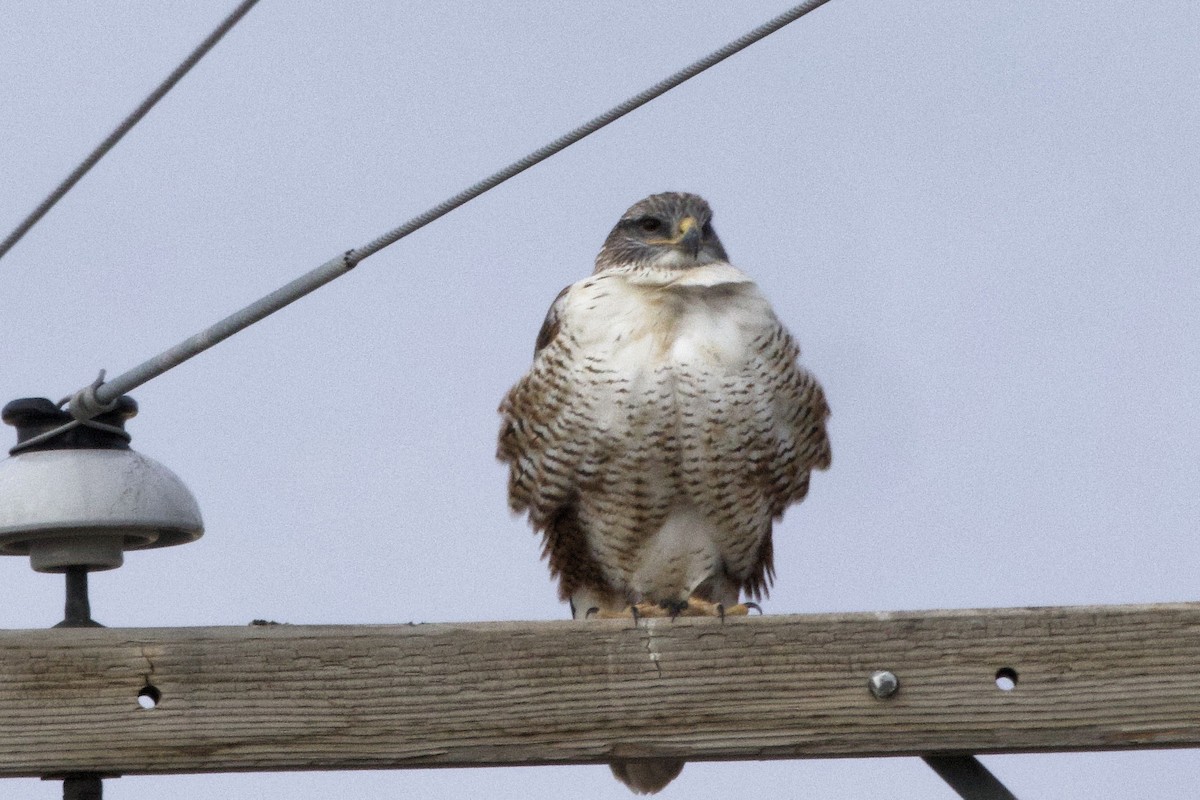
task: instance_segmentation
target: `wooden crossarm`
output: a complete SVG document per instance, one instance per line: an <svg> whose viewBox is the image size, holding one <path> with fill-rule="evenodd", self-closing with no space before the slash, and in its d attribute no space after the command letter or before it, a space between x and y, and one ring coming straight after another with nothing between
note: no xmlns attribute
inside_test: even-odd
<svg viewBox="0 0 1200 800"><path fill-rule="evenodd" d="M699 760L885 756L1200 746L1200 604L1163 605L771 616L732 619L621 620L372 626L290 626L198 628L25 630L0 632L0 778L90 772L123 774L560 764L667 755ZM901 686L893 696L878 700L867 688L875 670L892 670ZM150 685L160 694L157 708L141 709L137 694ZM1017 685L1004 692L995 683L1000 670L1011 670Z"/></svg>

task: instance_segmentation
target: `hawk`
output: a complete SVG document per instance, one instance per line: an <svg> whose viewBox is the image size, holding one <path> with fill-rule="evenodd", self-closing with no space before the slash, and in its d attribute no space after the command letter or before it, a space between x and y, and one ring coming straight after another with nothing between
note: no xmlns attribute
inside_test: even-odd
<svg viewBox="0 0 1200 800"><path fill-rule="evenodd" d="M806 497L811 470L828 468L832 454L824 425L830 412L818 381L798 363L799 348L755 284L731 264L713 227L710 206L696 194L662 193L633 204L608 235L591 276L564 289L554 301L537 337L533 365L502 400L498 459L509 466L508 504L543 535L544 554L574 617L746 613L739 597L761 599L773 580L771 527L790 505ZM680 772L682 761L613 762L613 772L636 792L657 792Z"/></svg>

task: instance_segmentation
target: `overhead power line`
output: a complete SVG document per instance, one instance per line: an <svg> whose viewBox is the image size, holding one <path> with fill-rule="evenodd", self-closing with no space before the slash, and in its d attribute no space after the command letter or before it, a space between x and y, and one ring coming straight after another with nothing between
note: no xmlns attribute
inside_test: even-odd
<svg viewBox="0 0 1200 800"><path fill-rule="evenodd" d="M826 3L829 0L811 0L794 7L593 119L405 223L352 252L360 260L388 246L460 206L604 127L763 38Z"/></svg>
<svg viewBox="0 0 1200 800"><path fill-rule="evenodd" d="M120 123L115 130L94 149L41 204L18 225L0 245L0 259L131 129L139 122L160 99L185 75L259 0L244 0L241 4L214 29L161 84L152 91L141 104Z"/></svg>
<svg viewBox="0 0 1200 800"><path fill-rule="evenodd" d="M70 412L78 420L86 420L102 412L119 397L350 271L361 261L460 206L573 144L824 4L829 0L809 0L792 8L582 125L366 244L336 257L217 323L107 382L102 377L70 398Z"/></svg>

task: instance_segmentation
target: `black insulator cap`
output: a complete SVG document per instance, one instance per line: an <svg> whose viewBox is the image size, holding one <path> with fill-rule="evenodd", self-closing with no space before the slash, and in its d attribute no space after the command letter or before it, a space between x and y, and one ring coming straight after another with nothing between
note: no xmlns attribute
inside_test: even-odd
<svg viewBox="0 0 1200 800"><path fill-rule="evenodd" d="M22 443L74 420L71 414L45 398L24 398L13 400L4 406L0 416L4 422L17 428L18 444L12 453L65 449L129 449L130 436L124 432L124 422L137 414L137 403L131 396L122 396L116 400L116 408L95 417L94 421L118 430L108 430L83 424L74 427L56 436L28 447L20 448Z"/></svg>

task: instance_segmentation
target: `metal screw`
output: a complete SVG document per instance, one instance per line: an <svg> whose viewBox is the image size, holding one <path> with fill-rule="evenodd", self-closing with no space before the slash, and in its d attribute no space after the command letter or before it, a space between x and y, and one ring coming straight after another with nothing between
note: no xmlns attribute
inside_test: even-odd
<svg viewBox="0 0 1200 800"><path fill-rule="evenodd" d="M884 670L874 672L870 677L868 684L871 692L876 698L884 699L894 694L899 689L899 681L896 675L890 671Z"/></svg>

